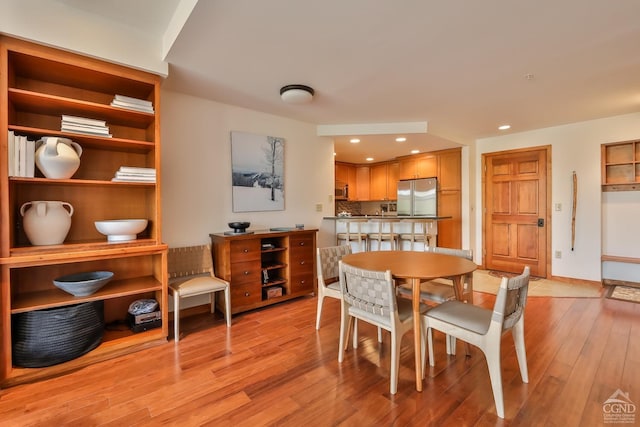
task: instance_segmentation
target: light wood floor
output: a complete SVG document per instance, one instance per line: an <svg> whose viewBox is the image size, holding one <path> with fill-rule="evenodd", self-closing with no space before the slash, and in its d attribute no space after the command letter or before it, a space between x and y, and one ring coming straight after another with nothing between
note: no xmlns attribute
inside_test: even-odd
<svg viewBox="0 0 640 427"><path fill-rule="evenodd" d="M339 301L326 299L321 331L314 330L316 299L307 297L234 317L231 329L227 329L222 318L201 315L183 319L183 337L177 346L172 340L165 345L91 366L57 378L0 390L0 425L89 426L99 425L128 426L178 425L243 426L277 425L294 426L422 426L433 425L604 426L602 404L618 389L628 393L631 400L640 407L640 304L597 298L529 298L525 323L530 383L522 384L510 334L504 336L502 351L506 420L497 419L484 357L476 348L467 358L459 341L457 357L446 357L443 338L436 334L436 367L428 371L422 394L415 391L411 332L403 340L398 394L389 396L389 338L386 334L381 348L377 343L375 329L361 321L359 349L349 349L342 365L337 363L337 349ZM475 304L491 306L495 298L491 294L475 293Z"/></svg>

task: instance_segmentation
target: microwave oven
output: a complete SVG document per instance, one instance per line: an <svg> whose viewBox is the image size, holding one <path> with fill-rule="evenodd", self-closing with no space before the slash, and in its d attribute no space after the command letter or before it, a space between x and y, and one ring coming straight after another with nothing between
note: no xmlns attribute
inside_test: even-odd
<svg viewBox="0 0 640 427"><path fill-rule="evenodd" d="M335 190L335 199L338 200L348 200L348 184L336 181Z"/></svg>

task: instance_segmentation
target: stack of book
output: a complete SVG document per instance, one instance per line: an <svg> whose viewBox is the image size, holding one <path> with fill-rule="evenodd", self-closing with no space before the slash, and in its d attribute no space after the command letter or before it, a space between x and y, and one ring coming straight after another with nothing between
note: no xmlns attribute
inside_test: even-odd
<svg viewBox="0 0 640 427"><path fill-rule="evenodd" d="M121 166L118 171L117 170L113 179L112 177L112 181L117 182L151 182L155 183L156 179L156 172L155 168L132 167L128 166Z"/></svg>
<svg viewBox="0 0 640 427"><path fill-rule="evenodd" d="M15 177L35 177L35 163L34 159L35 151L35 140L28 139L26 136L15 135L13 131L8 131L8 175Z"/></svg>
<svg viewBox="0 0 640 427"><path fill-rule="evenodd" d="M120 95L116 94L114 99L111 103L111 106L149 113L154 114L154 109L151 101Z"/></svg>
<svg viewBox="0 0 640 427"><path fill-rule="evenodd" d="M62 119L61 130L64 132L70 132L99 136L112 137L107 126L105 121L66 115L62 115Z"/></svg>

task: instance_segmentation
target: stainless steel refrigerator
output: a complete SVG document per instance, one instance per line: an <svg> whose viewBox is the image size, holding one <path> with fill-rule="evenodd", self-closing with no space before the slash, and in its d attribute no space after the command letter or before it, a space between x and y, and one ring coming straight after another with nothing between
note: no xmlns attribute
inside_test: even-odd
<svg viewBox="0 0 640 427"><path fill-rule="evenodd" d="M433 217L437 216L437 177L429 178L406 180L401 180L398 182L397 197L397 216L424 216Z"/></svg>

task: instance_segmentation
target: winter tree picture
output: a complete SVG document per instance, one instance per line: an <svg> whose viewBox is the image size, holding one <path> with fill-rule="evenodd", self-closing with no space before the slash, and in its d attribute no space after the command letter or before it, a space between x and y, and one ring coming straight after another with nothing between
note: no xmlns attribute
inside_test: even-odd
<svg viewBox="0 0 640 427"><path fill-rule="evenodd" d="M233 212L273 211L284 210L284 138L233 131L231 135L232 155L232 184Z"/></svg>

